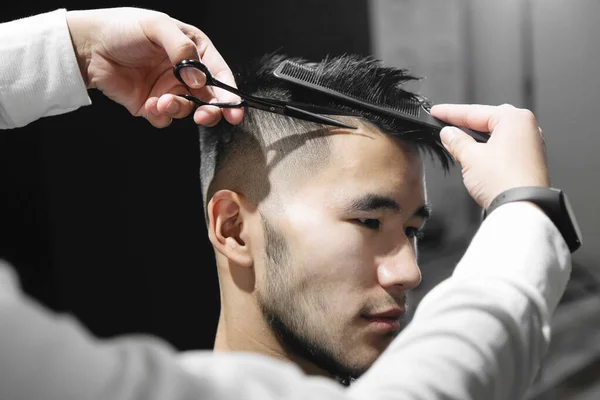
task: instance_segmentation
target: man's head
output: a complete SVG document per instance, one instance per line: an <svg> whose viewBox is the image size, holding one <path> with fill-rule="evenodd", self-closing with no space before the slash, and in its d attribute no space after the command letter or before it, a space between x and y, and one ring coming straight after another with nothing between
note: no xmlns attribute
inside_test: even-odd
<svg viewBox="0 0 600 400"><path fill-rule="evenodd" d="M255 350L292 359L309 371L316 369L337 376L359 376L372 364L399 331L399 319L405 308L405 293L419 284L421 276L416 263L416 237L428 216L421 149L437 155L444 167L448 167L449 158L435 133L396 119L355 109L278 80L271 74L283 58L270 56L261 60L258 68L237 79L240 89L252 95L326 105L350 112L353 116L333 116L355 126L357 130L329 127L248 108L242 124L233 126L223 122L212 128L200 128L201 156L201 180L210 239L216 251L221 289L222 309L216 347L243 350ZM344 56L319 62L322 78L341 90L390 106L415 96L401 89L402 83L414 79L403 70L387 68L372 59Z"/></svg>

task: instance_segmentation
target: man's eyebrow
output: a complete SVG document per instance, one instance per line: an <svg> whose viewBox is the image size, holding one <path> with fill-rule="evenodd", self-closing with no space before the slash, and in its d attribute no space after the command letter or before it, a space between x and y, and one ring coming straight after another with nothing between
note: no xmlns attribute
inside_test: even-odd
<svg viewBox="0 0 600 400"><path fill-rule="evenodd" d="M354 199L350 204L348 208L349 212L371 212L381 210L387 210L395 212L401 212L401 207L395 200L390 197L373 194L367 194L367 195ZM414 213L412 217L420 218L426 221L431 217L431 206L428 204L424 204Z"/></svg>
<svg viewBox="0 0 600 400"><path fill-rule="evenodd" d="M361 197L352 200L348 208L352 212L370 212L378 210L388 210L396 212L399 212L401 209L398 203L393 199L389 197L380 195L368 194Z"/></svg>

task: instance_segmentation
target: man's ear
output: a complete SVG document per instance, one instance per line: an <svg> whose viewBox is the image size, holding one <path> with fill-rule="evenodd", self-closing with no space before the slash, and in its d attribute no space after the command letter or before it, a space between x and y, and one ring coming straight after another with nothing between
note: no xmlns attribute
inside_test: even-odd
<svg viewBox="0 0 600 400"><path fill-rule="evenodd" d="M231 190L221 190L213 195L208 205L209 230L209 238L215 249L237 265L245 267L249 267L253 265L253 259L249 246L243 238L247 236L247 231L244 231L245 224L243 203L239 195Z"/></svg>

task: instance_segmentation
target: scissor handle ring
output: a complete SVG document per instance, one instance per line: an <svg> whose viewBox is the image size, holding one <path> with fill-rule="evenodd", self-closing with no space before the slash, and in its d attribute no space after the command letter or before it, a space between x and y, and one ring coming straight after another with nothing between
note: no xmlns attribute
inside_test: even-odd
<svg viewBox="0 0 600 400"><path fill-rule="evenodd" d="M197 60L189 59L185 59L175 64L173 72L176 78L187 87L188 86L181 76L181 72L182 68L194 68L199 70L205 75L206 79L206 85L219 86L214 82L216 82L208 69L204 64Z"/></svg>
<svg viewBox="0 0 600 400"><path fill-rule="evenodd" d="M192 59L184 59L177 63L173 68L173 72L177 80L181 82L186 88L191 89L183 79L181 76L181 68L194 68L199 70L205 75L206 79L205 86L212 86L220 88L236 94L241 97L243 97L237 89L219 81L214 78L206 66L201 61ZM178 95L200 106L205 105L210 105L222 108L238 108L242 107L246 104L243 99L238 102L218 103L209 103L187 94Z"/></svg>

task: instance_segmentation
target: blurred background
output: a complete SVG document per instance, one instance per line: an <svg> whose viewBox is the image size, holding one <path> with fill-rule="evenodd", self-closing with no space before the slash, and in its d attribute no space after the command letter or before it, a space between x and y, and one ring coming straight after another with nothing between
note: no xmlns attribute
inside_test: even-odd
<svg viewBox="0 0 600 400"><path fill-rule="evenodd" d="M377 56L387 64L409 69L424 79L412 88L436 102L508 104L533 109L545 133L552 184L567 191L585 237L583 246L574 256L574 274L555 316L552 344L529 399L600 399L600 245L600 215L595 208L600 198L600 188L594 171L600 170L600 134L595 122L600 102L600 81L596 75L600 61L600 2L593 0L350 0L167 2L104 2L91 0L86 3L47 1L41 5L23 2L2 6L1 22L63 7L69 9L133 6L156 9L201 28L212 40L233 69L270 51L317 60L329 54L352 53ZM177 121L165 130L154 129L144 120L131 118L125 109L90 91L93 105L66 115L42 119L23 128L0 132L0 256L15 265L24 289L50 309L73 313L95 334L104 338L124 333L146 333L159 336L179 349L212 348L219 307L218 286L212 250L205 232L198 174L199 159L196 129L191 121ZM429 198L435 212L421 247L422 285L411 295L415 306L432 287L450 275L479 225L480 211L464 191L458 167L445 174L431 161L427 167ZM515 236L528 227L515 226Z"/></svg>

